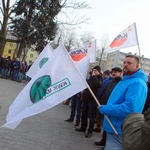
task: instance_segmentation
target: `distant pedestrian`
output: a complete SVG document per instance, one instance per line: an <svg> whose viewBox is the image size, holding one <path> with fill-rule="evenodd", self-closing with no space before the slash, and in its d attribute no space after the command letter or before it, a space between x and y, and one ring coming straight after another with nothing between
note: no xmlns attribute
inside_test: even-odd
<svg viewBox="0 0 150 150"><path fill-rule="evenodd" d="M11 67L11 60L9 56L6 56L6 58L3 58L2 61L2 74L1 78L3 78L8 79L9 75L9 71Z"/></svg>

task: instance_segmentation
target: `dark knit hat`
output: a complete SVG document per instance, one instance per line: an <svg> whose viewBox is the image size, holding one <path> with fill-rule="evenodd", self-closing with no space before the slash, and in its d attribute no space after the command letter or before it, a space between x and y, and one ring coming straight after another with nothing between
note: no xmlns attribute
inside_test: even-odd
<svg viewBox="0 0 150 150"><path fill-rule="evenodd" d="M112 72L113 70L117 71L122 72L122 69L119 67L114 67L113 69L112 67Z"/></svg>
<svg viewBox="0 0 150 150"><path fill-rule="evenodd" d="M101 68L98 66L96 66L92 69L95 69L99 72L101 72Z"/></svg>
<svg viewBox="0 0 150 150"><path fill-rule="evenodd" d="M109 72L111 71L107 70L102 73L108 75L111 73Z"/></svg>

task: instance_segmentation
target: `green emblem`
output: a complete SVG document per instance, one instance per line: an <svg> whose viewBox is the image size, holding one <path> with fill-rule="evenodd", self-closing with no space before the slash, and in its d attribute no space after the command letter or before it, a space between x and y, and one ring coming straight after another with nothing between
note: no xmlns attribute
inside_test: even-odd
<svg viewBox="0 0 150 150"><path fill-rule="evenodd" d="M39 66L41 68L42 68L44 64L48 61L48 58L44 58L40 61Z"/></svg>
<svg viewBox="0 0 150 150"><path fill-rule="evenodd" d="M51 80L50 76L46 75L44 76L43 76L37 79L33 84L30 90L30 98L33 103L34 103L42 99L46 94L47 89L51 86Z"/></svg>

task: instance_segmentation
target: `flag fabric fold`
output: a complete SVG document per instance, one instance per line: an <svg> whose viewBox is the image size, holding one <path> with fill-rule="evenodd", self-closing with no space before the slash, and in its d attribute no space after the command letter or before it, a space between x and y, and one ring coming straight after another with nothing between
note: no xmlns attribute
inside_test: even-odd
<svg viewBox="0 0 150 150"><path fill-rule="evenodd" d="M88 71L89 66L89 62L90 60L88 56L84 58L78 62L75 62L75 64L84 78L85 79L87 79Z"/></svg>
<svg viewBox="0 0 150 150"><path fill-rule="evenodd" d="M30 77L31 78L33 78L34 77L37 72L38 74L38 72L42 67L48 60L50 56L53 52L53 48L51 46L49 42L44 49L42 51L34 62L31 66L29 70L27 71L26 75Z"/></svg>
<svg viewBox="0 0 150 150"><path fill-rule="evenodd" d="M107 51L109 51L118 50L124 48L135 46L139 44L137 34L136 27L136 23L134 23L128 27L117 35L117 36L111 43L107 49L106 47Z"/></svg>
<svg viewBox="0 0 150 150"><path fill-rule="evenodd" d="M38 72L18 95L12 104L9 108L9 111L6 119L6 123L1 127L6 127L8 128L15 129L17 126L23 119L37 114L51 108L55 106L64 100L83 90L87 88L87 84L80 72L78 68L75 65L65 48L60 44L56 49L50 56L46 63L45 64Z"/></svg>

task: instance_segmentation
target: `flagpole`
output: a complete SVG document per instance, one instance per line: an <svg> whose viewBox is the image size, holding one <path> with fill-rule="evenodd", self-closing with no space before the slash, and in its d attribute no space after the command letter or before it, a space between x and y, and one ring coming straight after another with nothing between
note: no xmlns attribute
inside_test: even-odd
<svg viewBox="0 0 150 150"><path fill-rule="evenodd" d="M89 86L80 72L79 69L78 69L73 61L70 56L69 53L67 53L67 51L65 47L61 44L62 46L65 50L67 54L68 54L70 59L71 59L71 61L74 65L81 78L86 85L93 97L99 107L100 107L100 104L93 92ZM112 128L116 135L118 135L118 133L112 124L108 117L109 116L104 115L106 118L108 122Z"/></svg>
<svg viewBox="0 0 150 150"><path fill-rule="evenodd" d="M88 88L94 99L100 108L100 104L93 92L87 83L87 82L84 81L86 80L84 80L82 75L80 73L79 71L80 76L81 76ZM106 118L108 122L112 128L116 135L118 135L118 133L112 124L108 117L109 116L104 115ZM77 67L77 69L78 69L78 68Z"/></svg>
<svg viewBox="0 0 150 150"><path fill-rule="evenodd" d="M135 31L137 42L139 54L140 61L141 67L142 69L142 63L141 58L142 60L141 55L139 43L137 32L136 23L134 23L135 27Z"/></svg>

